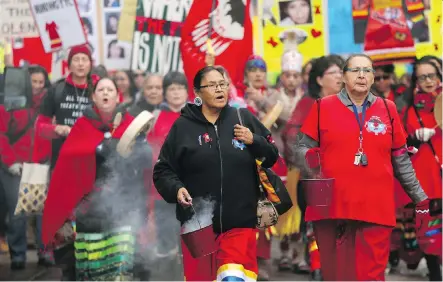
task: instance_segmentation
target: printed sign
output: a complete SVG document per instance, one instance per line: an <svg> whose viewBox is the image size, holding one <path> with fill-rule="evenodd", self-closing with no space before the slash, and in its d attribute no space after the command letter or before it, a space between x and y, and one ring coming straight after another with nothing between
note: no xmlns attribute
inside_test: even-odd
<svg viewBox="0 0 443 282"><path fill-rule="evenodd" d="M67 49L74 46L85 44L87 41L81 20L74 0L30 0L31 7L40 35L41 40L45 50L47 53L62 49Z"/></svg>
<svg viewBox="0 0 443 282"><path fill-rule="evenodd" d="M133 70L141 70L156 73L164 74L170 71L183 71L183 65L179 46L182 26L192 4L192 0L161 1L157 0L142 0L137 7L133 44L132 61L131 66Z"/></svg>
<svg viewBox="0 0 443 282"><path fill-rule="evenodd" d="M373 0L349 0L345 1L328 1L329 36L330 46L330 52L343 55L362 52L368 24L368 16L371 9L370 5ZM442 52L441 32L443 18L442 17L442 0L418 0L416 1L401 1L402 11L405 11L406 21L415 43L415 55L419 58L425 55L434 55L440 57Z"/></svg>
<svg viewBox="0 0 443 282"><path fill-rule="evenodd" d="M126 69L130 69L130 62L132 47L132 42L123 42L118 40L117 35L121 19L122 7L126 1L120 0L100 0L100 5L102 5L101 15L102 21L102 39L103 59L104 57L103 63L107 68L109 70ZM130 28L125 32L133 34L133 23Z"/></svg>
<svg viewBox="0 0 443 282"><path fill-rule="evenodd" d="M100 59L99 50L99 35L101 32L98 27L97 12L97 5L96 1L92 0L77 0L77 5L85 33L87 37L88 45L90 48L93 60L95 64L99 64L99 57Z"/></svg>
<svg viewBox="0 0 443 282"><path fill-rule="evenodd" d="M38 36L38 31L31 13L30 6L28 0L0 0L0 38L11 37L33 37Z"/></svg>
<svg viewBox="0 0 443 282"><path fill-rule="evenodd" d="M303 56L304 63L314 58L322 56L328 53L327 50L328 43L327 36L327 22L324 21L327 7L324 5L323 0L307 0L303 1L293 0L282 0L278 1L270 0L261 0L257 8L257 14L253 16L254 34L254 47L260 55L262 55L267 64L269 80L274 81L276 77L281 71L281 59L284 48L283 42L279 39L282 32L296 28L304 31L306 35L306 40L298 46L298 50Z"/></svg>

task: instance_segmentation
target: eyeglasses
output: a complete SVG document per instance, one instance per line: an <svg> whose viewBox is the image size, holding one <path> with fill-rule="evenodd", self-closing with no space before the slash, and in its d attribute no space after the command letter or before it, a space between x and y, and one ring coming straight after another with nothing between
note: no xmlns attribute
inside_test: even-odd
<svg viewBox="0 0 443 282"><path fill-rule="evenodd" d="M211 91L215 91L217 88L217 86L220 86L220 89L225 90L228 88L229 84L230 83L225 82L221 82L218 84L214 84L204 85L200 86L200 89L204 88L208 88Z"/></svg>
<svg viewBox="0 0 443 282"><path fill-rule="evenodd" d="M375 75L374 80L378 82L379 81L383 80L387 80L391 77L389 76L391 75L385 74L380 76L376 76Z"/></svg>
<svg viewBox="0 0 443 282"><path fill-rule="evenodd" d="M348 71L352 73L356 73L355 74L362 72L365 74L373 73L375 72L373 68L364 67L362 68L359 67L351 68L346 67L344 70L345 72Z"/></svg>
<svg viewBox="0 0 443 282"><path fill-rule="evenodd" d="M418 76L417 77L418 81L422 82L426 81L427 77L428 78L431 80L435 80L437 78L437 74L435 73L429 73L431 74L426 74Z"/></svg>

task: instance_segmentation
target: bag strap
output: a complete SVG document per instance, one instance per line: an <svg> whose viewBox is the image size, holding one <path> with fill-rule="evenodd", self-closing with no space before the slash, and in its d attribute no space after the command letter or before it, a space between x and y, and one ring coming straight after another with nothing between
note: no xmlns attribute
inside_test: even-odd
<svg viewBox="0 0 443 282"><path fill-rule="evenodd" d="M316 100L317 102L318 113L317 114L318 122L317 122L318 138L318 143L320 148L320 110L321 98L320 98Z"/></svg>
<svg viewBox="0 0 443 282"><path fill-rule="evenodd" d="M16 134L14 134L12 133L13 129L12 123L13 116L11 111L11 121L10 121L8 126L8 130L6 133L7 136L9 140L10 145L13 145L20 140L33 125L36 118L37 114L33 117L31 117L30 110L31 109L27 109L28 118L28 122L29 121L21 131Z"/></svg>
<svg viewBox="0 0 443 282"><path fill-rule="evenodd" d="M54 97L56 106L57 105L60 105L62 101L63 96L65 87L66 84L64 80L59 82L58 82L55 87Z"/></svg>
<svg viewBox="0 0 443 282"><path fill-rule="evenodd" d="M413 108L418 119L420 125L423 129L425 127L421 117L415 105L412 105ZM437 161L437 156L436 151L430 139L426 142L429 145L431 150L433 154Z"/></svg>
<svg viewBox="0 0 443 282"><path fill-rule="evenodd" d="M260 193L260 196L266 197L259 174L261 169L261 163L265 160L256 160L256 164L255 162L256 168L256 172L258 184L259 189ZM236 108L238 119L240 123L241 126L244 126L240 111L240 108Z"/></svg>
<svg viewBox="0 0 443 282"><path fill-rule="evenodd" d="M386 101L386 98L382 97L379 98L382 99L383 102L387 110L388 115L390 122L392 130L392 134L391 135L393 141L394 139L394 126L393 121L388 105Z"/></svg>

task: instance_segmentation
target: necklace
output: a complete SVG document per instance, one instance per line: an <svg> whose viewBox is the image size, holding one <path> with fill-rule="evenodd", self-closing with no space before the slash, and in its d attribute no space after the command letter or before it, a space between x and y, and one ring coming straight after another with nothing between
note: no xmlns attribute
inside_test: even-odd
<svg viewBox="0 0 443 282"><path fill-rule="evenodd" d="M81 94L81 97L79 94L77 90L77 87L74 82L74 87L76 95L77 101L78 99L77 104L77 108L80 113L80 117L82 115L81 104L82 98L84 97L86 90L86 88L84 88Z"/></svg>

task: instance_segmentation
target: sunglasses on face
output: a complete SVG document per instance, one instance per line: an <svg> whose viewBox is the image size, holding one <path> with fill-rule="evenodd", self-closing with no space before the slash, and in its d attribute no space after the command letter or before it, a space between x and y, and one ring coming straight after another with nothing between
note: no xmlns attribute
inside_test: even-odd
<svg viewBox="0 0 443 282"><path fill-rule="evenodd" d="M418 81L422 82L426 81L427 77L428 78L431 80L435 80L437 78L437 74L435 73L431 73L429 74L425 74L418 76L417 77Z"/></svg>
<svg viewBox="0 0 443 282"><path fill-rule="evenodd" d="M391 77L389 76L391 75L386 74L379 76L375 76L374 79L376 82L383 80L387 80Z"/></svg>

